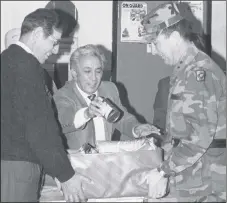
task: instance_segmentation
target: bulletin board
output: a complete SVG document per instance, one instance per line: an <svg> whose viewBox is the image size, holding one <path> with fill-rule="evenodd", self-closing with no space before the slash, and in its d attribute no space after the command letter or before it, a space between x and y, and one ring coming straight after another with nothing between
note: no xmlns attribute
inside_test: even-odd
<svg viewBox="0 0 227 203"><path fill-rule="evenodd" d="M49 1L45 7L45 8L52 9L56 9L60 17L60 21L64 22L63 25L63 32L62 37L59 44L59 49L58 54L52 55L50 56L46 62L46 67L50 66L52 63L55 69L51 71L55 73L54 74L53 78L58 88L62 87L65 83L67 81L72 79L70 71L70 68L69 63L70 57L73 51L78 48L78 35L77 37L78 31L78 14L77 9L74 3L70 1ZM49 68L49 73L51 72Z"/></svg>

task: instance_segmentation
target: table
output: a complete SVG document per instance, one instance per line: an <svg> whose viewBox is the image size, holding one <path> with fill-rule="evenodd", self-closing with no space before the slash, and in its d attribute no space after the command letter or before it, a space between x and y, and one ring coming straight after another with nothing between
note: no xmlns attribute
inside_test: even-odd
<svg viewBox="0 0 227 203"><path fill-rule="evenodd" d="M46 186L42 189L41 196L39 202L66 202L64 199L62 192L61 193L57 187L47 186ZM143 201L147 198L141 197L122 197L120 198L111 198L93 199L88 199L88 202L145 202Z"/></svg>

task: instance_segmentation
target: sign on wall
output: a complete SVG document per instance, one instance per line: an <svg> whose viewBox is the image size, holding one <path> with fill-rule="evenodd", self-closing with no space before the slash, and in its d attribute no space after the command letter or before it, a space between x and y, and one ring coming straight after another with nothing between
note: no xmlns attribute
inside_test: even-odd
<svg viewBox="0 0 227 203"><path fill-rule="evenodd" d="M143 40L141 34L143 30L143 28L140 23L143 18L147 13L147 3L143 2L122 2L121 7L121 42L142 42Z"/></svg>

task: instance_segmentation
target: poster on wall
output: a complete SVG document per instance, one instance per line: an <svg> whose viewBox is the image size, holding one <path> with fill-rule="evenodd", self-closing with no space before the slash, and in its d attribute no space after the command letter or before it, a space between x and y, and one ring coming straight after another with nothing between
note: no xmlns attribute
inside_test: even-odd
<svg viewBox="0 0 227 203"><path fill-rule="evenodd" d="M143 42L143 38L141 35L143 31L143 27L140 22L147 13L147 3L145 2L122 2L121 7L121 42L139 42L139 43Z"/></svg>

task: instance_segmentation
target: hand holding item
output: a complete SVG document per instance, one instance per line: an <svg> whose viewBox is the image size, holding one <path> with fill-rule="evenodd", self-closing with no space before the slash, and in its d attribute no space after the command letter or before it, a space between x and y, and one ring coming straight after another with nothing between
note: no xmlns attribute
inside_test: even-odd
<svg viewBox="0 0 227 203"><path fill-rule="evenodd" d="M102 108L102 104L103 105L101 100L97 97L95 97L91 102L89 106L85 111L85 118L92 118L98 116L103 116Z"/></svg>
<svg viewBox="0 0 227 203"><path fill-rule="evenodd" d="M91 180L76 172L72 178L65 182L61 183L56 179L54 180L57 182L58 188L60 185L60 188L63 192L65 200L68 202L82 202L87 201L87 199L84 194L82 186L82 183L85 181L92 182Z"/></svg>
<svg viewBox="0 0 227 203"><path fill-rule="evenodd" d="M149 190L148 194L148 198L160 198L167 194L167 190L168 182L168 178L164 177L157 169L152 169L150 173L148 178Z"/></svg>
<svg viewBox="0 0 227 203"><path fill-rule="evenodd" d="M151 134L154 134L161 135L160 131L161 130L153 125L146 123L148 124L141 124L135 127L134 129L134 133L133 133L135 138L137 138L147 136Z"/></svg>
<svg viewBox="0 0 227 203"><path fill-rule="evenodd" d="M85 117L88 118L92 118L96 116L101 116L105 118L108 122L113 123L117 121L120 117L121 116L121 112L120 110L110 99L101 97L93 97L91 100L91 102L88 108L85 112Z"/></svg>

